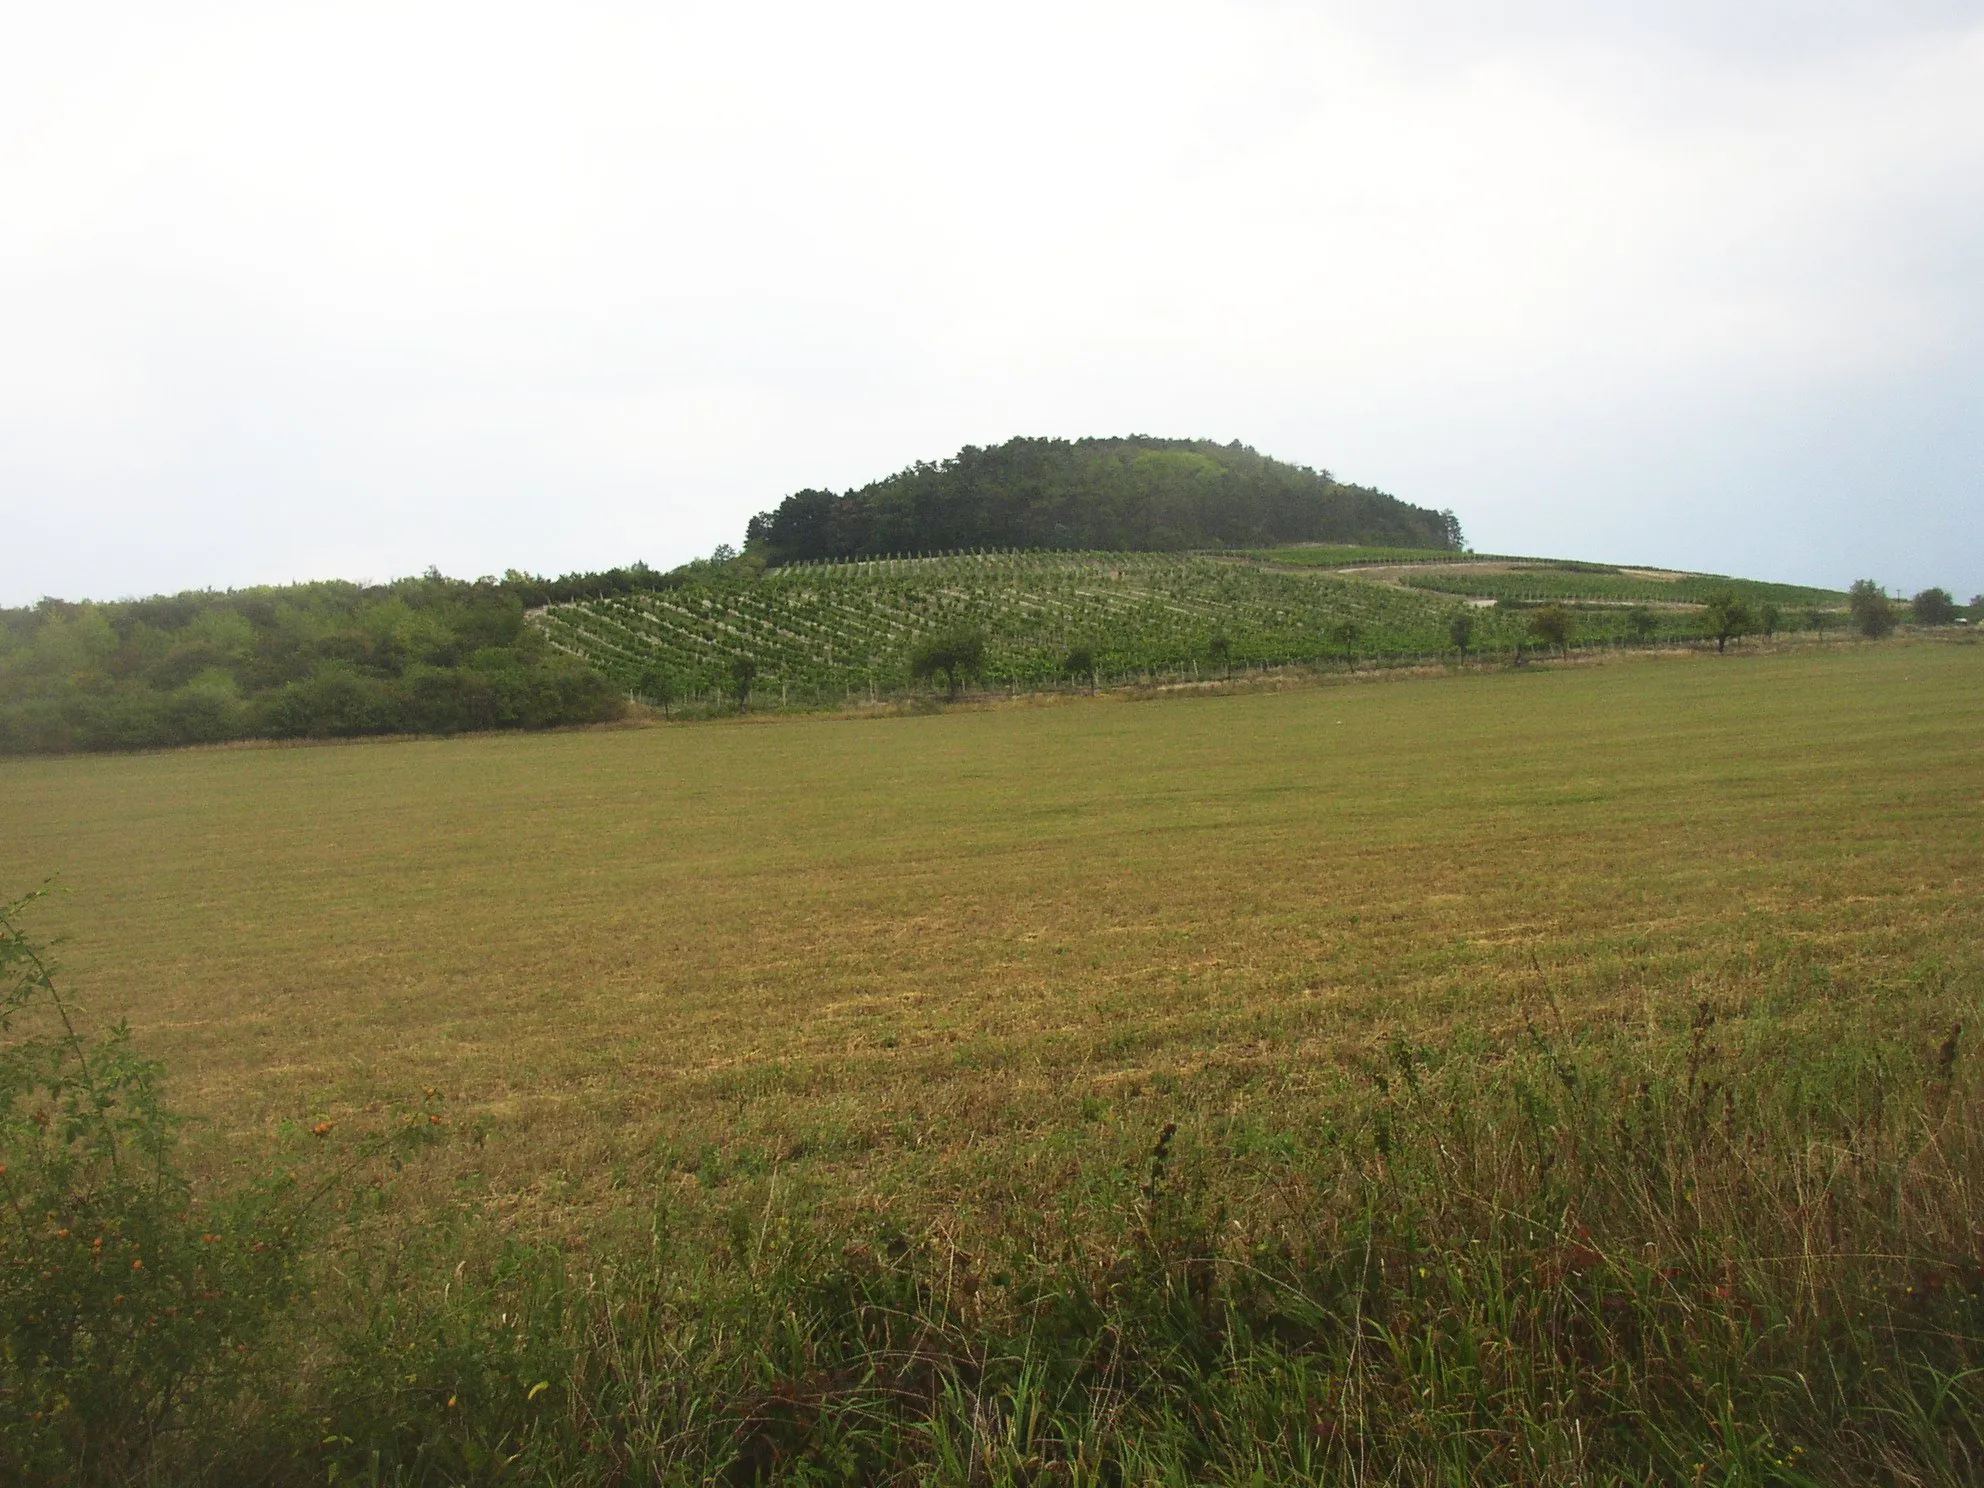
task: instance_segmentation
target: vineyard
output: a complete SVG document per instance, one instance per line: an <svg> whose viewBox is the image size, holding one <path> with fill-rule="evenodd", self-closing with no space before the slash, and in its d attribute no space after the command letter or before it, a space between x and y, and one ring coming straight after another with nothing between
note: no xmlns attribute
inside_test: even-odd
<svg viewBox="0 0 1984 1488"><path fill-rule="evenodd" d="M1435 594L1326 574L1288 573L1200 555L994 552L964 555L793 565L759 576L723 575L674 589L551 605L531 617L554 647L581 657L629 692L648 696L662 678L676 698L712 697L728 687L733 663L746 658L755 665L757 692L799 702L899 693L911 685L910 658L918 643L951 629L973 629L985 638L983 681L994 688L1187 676L1288 663L1391 661L1452 653L1448 622L1463 605ZM1517 612L1473 609L1475 651L1511 651L1527 639L1526 618ZM1624 616L1596 610L1579 616L1579 640L1606 641L1624 635ZM1670 615L1661 623L1675 635L1685 628L1684 618Z"/></svg>
<svg viewBox="0 0 1984 1488"><path fill-rule="evenodd" d="M1399 581L1414 588L1442 594L1535 602L1570 601L1701 604L1717 591L1731 591L1753 604L1767 603L1828 608L1845 606L1847 596L1841 592L1795 585L1694 574L1667 576L1581 564L1538 564L1520 567L1452 565L1404 575Z"/></svg>

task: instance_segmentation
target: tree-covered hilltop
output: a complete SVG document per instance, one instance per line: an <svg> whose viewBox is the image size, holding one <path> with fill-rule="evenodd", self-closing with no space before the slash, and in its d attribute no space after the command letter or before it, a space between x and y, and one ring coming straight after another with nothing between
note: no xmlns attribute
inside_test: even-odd
<svg viewBox="0 0 1984 1488"><path fill-rule="evenodd" d="M502 580L458 581L435 574L378 585L326 582L100 603L45 600L30 608L0 610L0 754L144 748L223 740L534 727L605 720L624 709L618 690L582 662L560 653L524 621L526 609L549 601L653 589L677 580L639 568L549 581L515 573Z"/></svg>
<svg viewBox="0 0 1984 1488"><path fill-rule="evenodd" d="M969 446L944 462L922 463L846 494L803 489L749 523L747 546L772 563L984 548L1168 551L1318 541L1459 550L1461 530L1453 514L1414 506L1379 491L1338 482L1329 472L1277 461L1239 443L1132 437L1076 439L1016 438L991 449Z"/></svg>

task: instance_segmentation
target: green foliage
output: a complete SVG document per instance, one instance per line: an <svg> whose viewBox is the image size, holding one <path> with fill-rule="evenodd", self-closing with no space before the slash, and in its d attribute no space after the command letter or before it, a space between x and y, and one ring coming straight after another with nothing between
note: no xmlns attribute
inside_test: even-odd
<svg viewBox="0 0 1984 1488"><path fill-rule="evenodd" d="M993 448L967 447L945 462L916 464L892 477L840 495L824 490L801 490L750 522L747 547L778 563L989 548L1169 551L1215 547L1250 547L1308 540L1391 543L1453 551L1462 545L1454 516L1406 504L1381 492L1338 482L1328 473L1269 459L1240 444L1135 437L1109 439L1015 439Z"/></svg>
<svg viewBox="0 0 1984 1488"><path fill-rule="evenodd" d="M1984 1280L1974 1248L1984 1112L1958 1036L1806 1035L1705 1004L1644 1034L1542 1032L1369 1050L1307 1120L1279 1116L1274 1086L1180 1085L1166 1099L1097 1108L1074 1155L1063 1137L1030 1149L1060 1175L1048 1203L1011 1203L978 1231L831 1215L762 1184L709 1231L664 1201L646 1246L589 1260L581 1278L548 1247L472 1255L416 1236L353 1281L370 1298L300 1390L290 1439L261 1440L256 1460L308 1462L317 1480L619 1482L1331 1482L1970 1482L1984 1446Z"/></svg>
<svg viewBox="0 0 1984 1488"><path fill-rule="evenodd" d="M728 696L730 660L746 651L791 699L834 704L855 693L909 691L911 654L932 636L963 627L984 635L983 677L994 685L1039 686L1062 682L1071 649L1086 649L1093 663L1084 673L1106 679L1167 673L1187 675L1209 657L1220 667L1318 663L1347 654L1339 623L1354 625L1351 651L1380 659L1429 657L1449 650L1452 602L1410 589L1322 573L1293 573L1201 555L1004 552L917 559L789 565L753 578L730 569L667 591L556 605L530 617L551 646L583 658L623 690L639 693L641 677L658 667L676 679L678 700ZM1512 651L1524 637L1526 609L1477 611L1471 646L1478 651ZM1590 641L1624 636L1626 613L1614 606L1578 611L1578 629ZM1228 642L1224 656L1212 649L1218 635Z"/></svg>
<svg viewBox="0 0 1984 1488"><path fill-rule="evenodd" d="M1773 637L1781 622L1781 610L1775 602L1767 600L1759 605L1757 611L1757 628L1766 637Z"/></svg>
<svg viewBox="0 0 1984 1488"><path fill-rule="evenodd" d="M1657 634L1659 627L1659 618L1652 610L1643 605L1635 605L1628 610L1625 619L1626 634L1632 641L1644 643L1650 640Z"/></svg>
<svg viewBox="0 0 1984 1488"><path fill-rule="evenodd" d="M1633 601L1663 603L1704 603L1717 593L1735 593L1754 605L1768 599L1782 604L1838 601L1837 592L1799 586L1694 574L1663 578L1568 562L1538 562L1525 560L1513 567L1450 563L1404 574L1401 583L1441 593L1531 602L1566 601Z"/></svg>
<svg viewBox="0 0 1984 1488"><path fill-rule="evenodd" d="M1869 579L1854 581L1849 594L1849 609L1854 625L1865 638L1878 639L1891 633L1898 622L1893 604L1879 584Z"/></svg>
<svg viewBox="0 0 1984 1488"><path fill-rule="evenodd" d="M1076 645L1069 650L1061 664L1061 674L1070 680L1085 681L1092 677L1096 669L1096 657L1092 648L1082 645Z"/></svg>
<svg viewBox="0 0 1984 1488"><path fill-rule="evenodd" d="M31 609L0 611L0 754L147 748L245 738L296 738L406 732L439 733L597 721L617 716L622 704L612 685L526 624L526 600L542 593L577 592L577 579L459 582L433 574L380 586L326 583L93 604L45 600Z"/></svg>
<svg viewBox="0 0 1984 1488"><path fill-rule="evenodd" d="M1718 653L1725 651L1728 640L1753 631L1756 623L1747 600L1732 590L1721 590L1709 596L1698 618L1702 634L1717 641Z"/></svg>
<svg viewBox="0 0 1984 1488"><path fill-rule="evenodd" d="M1931 587L1916 594L1910 603L1913 622L1918 625L1937 627L1954 624L1958 616L1955 601L1947 591L1939 587Z"/></svg>
<svg viewBox="0 0 1984 1488"><path fill-rule="evenodd" d="M1470 609L1455 610L1449 618L1447 633L1450 642L1464 662L1476 629L1476 618Z"/></svg>
<svg viewBox="0 0 1984 1488"><path fill-rule="evenodd" d="M727 668L731 689L740 710L748 707L750 695L759 670L756 659L748 654L741 654L731 658Z"/></svg>
<svg viewBox="0 0 1984 1488"><path fill-rule="evenodd" d="M985 640L983 632L975 628L953 627L941 631L920 642L911 653L909 667L912 681L924 681L941 675L946 681L948 696L955 701L967 679L981 674L984 668Z"/></svg>
<svg viewBox="0 0 1984 1488"><path fill-rule="evenodd" d="M1227 556L1253 559L1284 566L1332 568L1419 563L1453 563L1457 555L1452 547L1426 548L1317 543L1306 543L1278 548L1241 548L1228 550Z"/></svg>
<svg viewBox="0 0 1984 1488"><path fill-rule="evenodd" d="M1566 654L1575 629L1575 622L1570 612L1561 605L1550 604L1533 611L1529 619L1529 631L1532 636Z"/></svg>
<svg viewBox="0 0 1984 1488"><path fill-rule="evenodd" d="M295 1164L279 1164L225 1192L198 1193L176 1161L182 1122L164 1103L162 1067L137 1053L125 1024L94 1034L59 989L45 953L19 926L32 897L0 908L0 1481L122 1483L176 1477L160 1460L192 1442L196 1462L229 1430L263 1348L299 1294L315 1210L363 1160L430 1142L439 1117L430 1111L406 1117L381 1140L360 1144L345 1167L306 1187Z"/></svg>
<svg viewBox="0 0 1984 1488"><path fill-rule="evenodd" d="M1209 637L1206 644L1206 652L1210 661L1230 677L1233 651L1232 639L1222 630L1217 630Z"/></svg>

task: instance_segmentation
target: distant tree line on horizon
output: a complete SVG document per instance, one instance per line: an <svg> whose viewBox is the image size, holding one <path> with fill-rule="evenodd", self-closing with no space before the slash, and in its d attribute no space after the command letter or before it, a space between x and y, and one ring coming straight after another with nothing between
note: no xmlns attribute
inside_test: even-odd
<svg viewBox="0 0 1984 1488"><path fill-rule="evenodd" d="M918 463L896 474L845 493L803 489L750 521L745 549L771 564L991 548L1115 551L1176 551L1326 542L1460 551L1463 533L1453 513L1414 506L1377 490L1338 482L1329 472L1273 460L1240 443L1134 437L1080 439L1017 438L995 447L968 446L949 460Z"/></svg>

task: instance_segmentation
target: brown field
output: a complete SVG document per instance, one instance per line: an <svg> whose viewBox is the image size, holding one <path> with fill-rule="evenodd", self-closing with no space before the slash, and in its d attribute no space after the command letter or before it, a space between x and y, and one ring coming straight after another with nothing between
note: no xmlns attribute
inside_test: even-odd
<svg viewBox="0 0 1984 1488"><path fill-rule="evenodd" d="M1914 988L1975 987L1984 935L1984 649L1901 643L1832 653L1676 658L1136 703L1104 700L904 718L733 723L0 763L0 853L9 894L59 875L59 893L32 923L62 934L66 982L96 1016L124 1017L173 1074L174 1099L240 1140L290 1118L337 1119L438 1086L470 1133L436 1175L513 1219L559 1225L627 1206L642 1177L702 1150L704 1183L783 1167L842 1194L995 1202L949 1170L958 1161L1035 1165L1097 1113L1154 1101L1271 1110L1355 1069L1397 1031L1423 1041L1491 1038L1532 1020L1676 1025L1701 998L1770 1013L1780 1028L1871 1006L1907 1025Z"/></svg>

